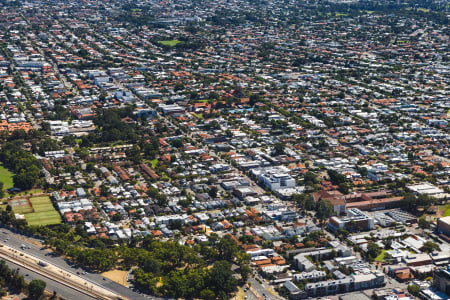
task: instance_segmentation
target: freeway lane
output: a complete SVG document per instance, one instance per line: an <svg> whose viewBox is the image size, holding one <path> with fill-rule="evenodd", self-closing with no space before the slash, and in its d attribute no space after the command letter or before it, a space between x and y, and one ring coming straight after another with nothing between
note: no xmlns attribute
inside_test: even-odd
<svg viewBox="0 0 450 300"><path fill-rule="evenodd" d="M12 269L19 269L19 274L24 276L25 280L30 281L34 279L40 279L46 282L46 289L51 292L56 291L57 295L61 298L68 299L95 299L88 296L73 289L59 283L55 281L50 280L46 277L20 266L12 262L6 261L6 264Z"/></svg>
<svg viewBox="0 0 450 300"><path fill-rule="evenodd" d="M0 243L29 254L55 265L68 272L76 274L77 272L82 273L87 271L85 269L70 266L66 260L59 256L55 256L51 254L51 251L42 249L27 241L22 239L20 235L14 233L4 228L0 228ZM138 293L128 288L118 284L98 274L93 273L89 273L85 275L79 275L83 278L92 282L97 285L121 295L127 298L135 300L160 299L159 298ZM20 250L20 248L23 243L25 245L31 249ZM85 298L77 298L81 300ZM49 279L46 280L48 283Z"/></svg>

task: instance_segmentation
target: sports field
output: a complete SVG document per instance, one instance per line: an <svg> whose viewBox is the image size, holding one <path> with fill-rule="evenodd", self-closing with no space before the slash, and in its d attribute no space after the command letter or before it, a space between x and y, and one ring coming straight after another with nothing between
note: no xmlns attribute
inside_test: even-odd
<svg viewBox="0 0 450 300"><path fill-rule="evenodd" d="M37 197L25 198L21 198L17 197L13 199L6 202L6 200L0 204L0 208L5 209L7 205L10 205L14 213L24 215L27 222L30 226L38 225L42 226L56 224L61 224L61 218L59 214L55 209L48 196L35 196Z"/></svg>
<svg viewBox="0 0 450 300"><path fill-rule="evenodd" d="M39 197L34 197L30 198L30 201L32 205L34 212L43 212L50 211L54 210L53 204L51 202L48 196L37 196Z"/></svg>
<svg viewBox="0 0 450 300"><path fill-rule="evenodd" d="M27 199L23 198L24 199L17 199L9 200L8 203L11 207L14 212L20 214L25 214L34 212L30 204Z"/></svg>
<svg viewBox="0 0 450 300"><path fill-rule="evenodd" d="M46 211L48 212L30 213L25 215L26 220L29 226L43 226L48 225L59 224L61 223L61 219L59 214L55 211Z"/></svg>
<svg viewBox="0 0 450 300"><path fill-rule="evenodd" d="M33 197L29 199L32 206L33 212L25 214L25 219L26 217L27 222L30 226L37 225L43 226L48 225L57 224L61 223L61 218L59 214L55 209L52 204L50 198L47 196L39 196L37 197Z"/></svg>

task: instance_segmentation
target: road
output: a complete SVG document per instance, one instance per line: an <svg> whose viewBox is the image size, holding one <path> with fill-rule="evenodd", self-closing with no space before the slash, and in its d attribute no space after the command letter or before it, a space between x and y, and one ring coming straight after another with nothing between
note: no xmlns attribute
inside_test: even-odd
<svg viewBox="0 0 450 300"><path fill-rule="evenodd" d="M251 285L251 288L257 293L256 297L266 297L267 300L285 300L284 298L279 296L276 291L273 290L262 278L258 276L257 278L262 281L262 284L258 282L255 278L251 277L250 277L248 281Z"/></svg>
<svg viewBox="0 0 450 300"><path fill-rule="evenodd" d="M6 264L12 269L19 269L19 274L24 276L25 280L30 281L36 279L42 280L46 282L46 289L51 292L56 291L57 295L61 298L68 299L96 299L90 297L85 294L81 293L74 289L70 288L55 281L51 281L46 277L32 271L24 268L12 262L6 261Z"/></svg>
<svg viewBox="0 0 450 300"><path fill-rule="evenodd" d="M3 244L15 249L25 252L38 258L44 261L46 261L68 272L75 274L78 272L86 272L86 270L78 267L74 267L68 264L68 263L64 258L52 254L51 251L43 249L24 239L24 237L13 233L5 228L0 228L0 244ZM130 299L142 300L151 299L162 299L155 297L138 293L126 287L112 281L104 277L100 274L93 273L89 273L85 275L81 275L84 279L111 291ZM20 248L23 243L31 249L21 250ZM87 297L85 295L84 298L77 298L79 299L83 299ZM44 280L48 283L49 279ZM7 242L4 241L8 238Z"/></svg>

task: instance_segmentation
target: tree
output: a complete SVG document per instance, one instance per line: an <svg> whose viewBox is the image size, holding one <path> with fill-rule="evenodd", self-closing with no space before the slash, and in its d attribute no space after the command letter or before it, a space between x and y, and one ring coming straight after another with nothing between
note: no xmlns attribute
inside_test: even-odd
<svg viewBox="0 0 450 300"><path fill-rule="evenodd" d="M171 143L173 147L178 148L182 148L183 146L183 141L179 138L175 139L171 142Z"/></svg>
<svg viewBox="0 0 450 300"><path fill-rule="evenodd" d="M200 297L201 299L210 300L216 299L215 293L211 290L209 289L205 289L200 292Z"/></svg>
<svg viewBox="0 0 450 300"><path fill-rule="evenodd" d="M13 176L13 178L14 186L19 188L23 190L28 190L32 188L37 179L37 177L34 173L28 172L23 172Z"/></svg>
<svg viewBox="0 0 450 300"><path fill-rule="evenodd" d="M417 201L417 205L419 205L423 207L425 212L426 211L435 203L435 198L432 197L428 195L422 194L418 196Z"/></svg>
<svg viewBox="0 0 450 300"><path fill-rule="evenodd" d="M44 281L37 279L31 281L28 287L29 294L29 298L34 300L35 299L39 299L39 297L43 295L46 285L46 284Z"/></svg>
<svg viewBox="0 0 450 300"><path fill-rule="evenodd" d="M233 275L234 273L231 268L231 263L224 261L218 261L214 263L214 264L211 270L209 282L209 287L221 298L226 298L226 294L227 295L237 290L237 282Z"/></svg>
<svg viewBox="0 0 450 300"><path fill-rule="evenodd" d="M219 256L223 259L230 261L232 261L237 253L238 253L239 249L237 245L233 239L232 241L231 236L227 235L222 238L218 239L220 240L215 245L219 253Z"/></svg>
<svg viewBox="0 0 450 300"><path fill-rule="evenodd" d="M418 200L416 196L414 194L410 193L405 193L403 196L403 198L400 204L402 208L410 212L415 212L417 208L418 204Z"/></svg>
<svg viewBox="0 0 450 300"><path fill-rule="evenodd" d="M257 94L252 94L249 99L249 104L250 106L254 106L256 103L260 101L260 96Z"/></svg>
<svg viewBox="0 0 450 300"><path fill-rule="evenodd" d="M359 169L359 171L361 175L361 176L366 177L368 175L368 171L366 167L363 167Z"/></svg>
<svg viewBox="0 0 450 300"><path fill-rule="evenodd" d="M63 137L63 142L67 145L71 146L75 146L76 144L76 140L74 135L68 135Z"/></svg>
<svg viewBox="0 0 450 300"><path fill-rule="evenodd" d="M218 189L216 186L212 186L208 192L208 193L210 197L215 198L217 197Z"/></svg>
<svg viewBox="0 0 450 300"><path fill-rule="evenodd" d="M440 246L436 243L430 242L432 241L428 241L424 243L424 244L420 250L424 252L430 253L436 251L440 251Z"/></svg>
<svg viewBox="0 0 450 300"><path fill-rule="evenodd" d="M304 176L304 180L305 184L307 184L309 185L317 183L317 176L312 172L308 171Z"/></svg>
<svg viewBox="0 0 450 300"><path fill-rule="evenodd" d="M349 187L347 183L343 182L338 185L338 189L341 193L346 194L350 193L349 192Z"/></svg>
<svg viewBox="0 0 450 300"><path fill-rule="evenodd" d="M333 214L334 210L334 206L332 205L330 201L326 200L321 200L318 202L317 211L317 217L322 220L330 218Z"/></svg>
<svg viewBox="0 0 450 300"><path fill-rule="evenodd" d="M292 200L296 202L303 210L312 210L314 209L316 204L312 196L305 194L293 194L292 196Z"/></svg>
<svg viewBox="0 0 450 300"><path fill-rule="evenodd" d="M245 263L240 266L240 273L243 282L247 282L248 278L251 273L251 270L248 264Z"/></svg>
<svg viewBox="0 0 450 300"><path fill-rule="evenodd" d="M274 155L279 155L284 154L285 144L280 142L279 142L274 145Z"/></svg>
<svg viewBox="0 0 450 300"><path fill-rule="evenodd" d="M414 296L418 296L420 292L420 287L418 285L412 284L413 285L408 285L408 287L407 288L409 293Z"/></svg>
<svg viewBox="0 0 450 300"><path fill-rule="evenodd" d="M427 221L423 215L421 218L420 216L418 223L420 228L425 229L429 229L430 227L430 223L431 225L430 221Z"/></svg>
<svg viewBox="0 0 450 300"><path fill-rule="evenodd" d="M342 176L344 175L338 173L338 172L334 170L328 169L327 172L331 182L335 185L338 185L342 183L345 183L345 176Z"/></svg>
<svg viewBox="0 0 450 300"><path fill-rule="evenodd" d="M377 244L373 242L369 242L367 246L367 255L370 256L368 257L373 259L375 258L381 253L381 249L380 248Z"/></svg>

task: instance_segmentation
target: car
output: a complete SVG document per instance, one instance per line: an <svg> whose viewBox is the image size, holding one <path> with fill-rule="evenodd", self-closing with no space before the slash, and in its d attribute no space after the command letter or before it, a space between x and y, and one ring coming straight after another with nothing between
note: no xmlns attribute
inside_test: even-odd
<svg viewBox="0 0 450 300"><path fill-rule="evenodd" d="M5 242L7 242L6 238L4 241Z"/></svg>
<svg viewBox="0 0 450 300"><path fill-rule="evenodd" d="M29 274L24 275L27 276L29 276Z"/></svg>
<svg viewBox="0 0 450 300"><path fill-rule="evenodd" d="M76 275L80 275L80 272L77 271L76 273L78 274Z"/></svg>

